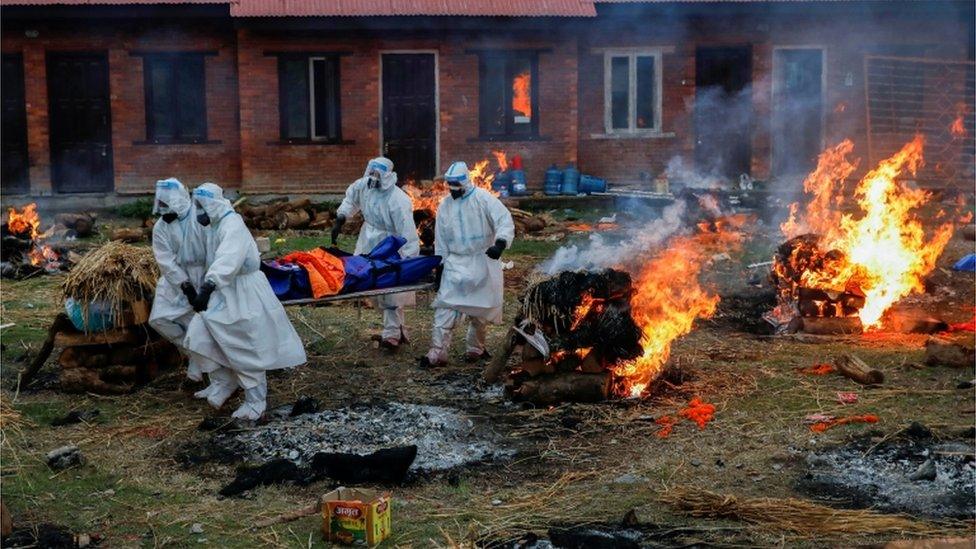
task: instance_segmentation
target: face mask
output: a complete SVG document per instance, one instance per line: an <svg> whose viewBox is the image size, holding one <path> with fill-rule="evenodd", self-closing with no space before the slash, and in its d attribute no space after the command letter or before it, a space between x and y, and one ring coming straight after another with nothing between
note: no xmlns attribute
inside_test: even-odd
<svg viewBox="0 0 976 549"><path fill-rule="evenodd" d="M465 192L463 188L450 188L449 191L452 198L456 200L459 199L464 196Z"/></svg>
<svg viewBox="0 0 976 549"><path fill-rule="evenodd" d="M209 216L205 211L197 215L197 221L203 226L207 226L212 222Z"/></svg>
<svg viewBox="0 0 976 549"><path fill-rule="evenodd" d="M170 212L162 215L161 217L165 223L171 223L174 221L178 218L178 214L175 212Z"/></svg>
<svg viewBox="0 0 976 549"><path fill-rule="evenodd" d="M370 175L366 185L370 189L376 189L380 188L380 178Z"/></svg>

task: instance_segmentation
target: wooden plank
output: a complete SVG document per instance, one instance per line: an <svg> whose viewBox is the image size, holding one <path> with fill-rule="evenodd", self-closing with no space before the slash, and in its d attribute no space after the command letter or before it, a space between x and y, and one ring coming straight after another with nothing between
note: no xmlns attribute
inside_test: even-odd
<svg viewBox="0 0 976 549"><path fill-rule="evenodd" d="M320 298L309 298L284 301L281 302L283 306L317 306L342 301L387 295L415 291L424 291L433 289L433 283L423 283L414 285L370 290L346 294L342 294Z"/></svg>
<svg viewBox="0 0 976 549"><path fill-rule="evenodd" d="M71 346L128 343L137 343L145 340L145 334L139 334L140 330L133 328L128 328L124 329L117 329L87 333L76 331L61 331L55 336L54 343L57 346Z"/></svg>

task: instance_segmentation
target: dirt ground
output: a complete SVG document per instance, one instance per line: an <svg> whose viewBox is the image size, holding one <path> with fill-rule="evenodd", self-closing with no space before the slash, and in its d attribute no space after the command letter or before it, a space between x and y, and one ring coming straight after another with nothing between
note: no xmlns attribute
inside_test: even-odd
<svg viewBox="0 0 976 549"><path fill-rule="evenodd" d="M679 534L662 535L661 546L701 544L733 546L847 546L876 543L901 536L800 535L736 521L689 518L658 500L670 488L692 486L739 497L801 497L794 487L809 453L865 435L883 441L918 421L945 438L973 428L974 389L957 389L958 384L974 379L974 370L923 366L925 336L884 334L818 339L762 336L743 332L722 317L698 322L695 330L675 343L667 377L648 399L534 409L479 397L480 368L457 361L447 370L418 370L414 359L426 351L432 314L424 298L407 314L414 341L395 358L382 354L368 337L379 330L379 313L349 305L288 310L310 356L307 366L270 375L269 407L289 404L303 394L318 399L326 409L366 402L395 401L454 407L487 424L517 452L512 459L475 465L448 473L411 478L404 486L387 487L394 497L394 547L432 547L504 540L531 530L543 535L549 526L619 522L630 509L644 527ZM323 547L318 516L258 529L255 522L306 505L333 487L328 481L305 486L263 486L240 498L221 499L216 492L234 476L233 465L182 465L175 457L186 444L209 437L196 426L215 412L190 396L200 386L187 381L181 372L171 372L135 394L117 397L63 394L52 388L33 389L17 386L17 373L31 359L58 307L58 275L2 284L3 321L17 324L3 333L3 410L2 471L3 499L18 526L53 523L104 537L103 546ZM940 289L915 300L948 322L970 321L974 310L974 275L947 269L958 258L973 251L973 244L954 237L932 278ZM826 361L850 351L886 374L883 386L867 389L839 376L808 376L796 370ZM506 315L513 316L515 298L535 264L547 257L561 242L522 242L507 255L517 266L507 273ZM716 270L720 294L745 286L744 264L770 257L774 240L755 241ZM678 422L669 438L658 438L655 418L676 412L696 396L716 406L715 419L702 430L689 421ZM812 414L876 414L881 420L874 425L847 425L816 434L802 420ZM78 444L87 459L86 465L55 473L44 464L44 452L66 444ZM90 423L51 428L50 421L68 411L98 408L102 413ZM931 530L945 536L972 534L972 520L930 522ZM298 249L320 242L308 235L278 245ZM838 404L836 392L857 391L857 404ZM491 331L491 347L497 349L503 328ZM237 395L219 414L229 415L241 397ZM56 374L53 363L44 370L49 379Z"/></svg>

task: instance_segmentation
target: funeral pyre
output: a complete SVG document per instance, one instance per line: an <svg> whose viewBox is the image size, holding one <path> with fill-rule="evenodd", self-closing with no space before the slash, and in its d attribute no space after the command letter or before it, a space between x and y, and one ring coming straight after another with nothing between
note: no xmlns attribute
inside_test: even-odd
<svg viewBox="0 0 976 549"><path fill-rule="evenodd" d="M183 359L174 345L162 338L147 324L159 271L151 249L112 241L86 254L70 271L62 284L65 312L57 316L48 330L48 336L37 356L21 377L22 383L28 384L55 348L63 348L58 358L60 388L67 392L92 392L102 394L124 394L152 380L164 369L177 367Z"/></svg>
<svg viewBox="0 0 976 549"><path fill-rule="evenodd" d="M2 266L2 276L9 278L23 278L40 272L53 273L66 269L68 265L67 250L64 244L78 236L87 236L93 231L95 218L88 214L59 214L55 219L55 223L42 232L41 227L42 222L35 203L31 203L19 210L13 206L8 209L7 221L0 226L2 234L2 243L0 247Z"/></svg>
<svg viewBox="0 0 976 549"><path fill-rule="evenodd" d="M666 239L653 249L630 256L617 256L613 268L602 270L564 271L531 285L525 292L508 347L485 372L489 382L505 374L507 392L515 399L546 405L567 401L594 402L611 397L642 397L665 368L674 341L691 330L696 319L709 317L714 313L719 297L699 284L698 276L718 248L725 249L738 243L740 236L736 232L719 230L723 223L706 222L689 234L681 234Z"/></svg>
<svg viewBox="0 0 976 549"><path fill-rule="evenodd" d="M908 180L923 163L923 138L919 135L894 155L882 161L857 182L849 193L844 185L857 168L857 161L848 160L854 145L847 140L821 153L816 169L804 180L804 190L811 198L802 211L797 203L791 205L789 219L780 227L788 241L778 248L770 275L778 294L778 305L763 317L781 332L798 331L858 332L883 328L886 312L902 297L924 290L923 279L930 273L952 234L953 224L942 211L939 226L928 236L919 217L919 211L931 198L930 192L910 186Z"/></svg>

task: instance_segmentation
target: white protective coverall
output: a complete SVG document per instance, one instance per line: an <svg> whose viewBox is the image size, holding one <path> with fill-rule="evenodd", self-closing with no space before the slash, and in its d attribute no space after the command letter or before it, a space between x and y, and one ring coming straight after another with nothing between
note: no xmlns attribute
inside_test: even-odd
<svg viewBox="0 0 976 549"><path fill-rule="evenodd" d="M206 310L196 314L190 323L184 343L190 352L212 359L219 367L210 373L211 386L206 389L208 402L217 409L241 386L245 392L245 402L232 416L236 418L258 419L265 411L267 391L266 371L297 366L306 362L306 355L301 341L265 276L259 269L260 257L254 240L241 218L223 196L221 188L213 183L206 183L194 190L193 197L198 209L209 215L210 225L202 228L207 236L207 269L203 280L216 286Z"/></svg>
<svg viewBox="0 0 976 549"><path fill-rule="evenodd" d="M510 212L497 198L483 189L475 187L468 176L467 166L462 162L456 162L449 169L445 177L449 185L455 180L461 183L464 194L458 199L448 196L442 200L437 211L435 237L435 253L443 258L443 269L439 290L432 305L435 309L430 350L426 356L430 363L447 363L452 329L464 314L470 319L466 340L466 352L473 355L484 354L487 324L502 321L503 277L501 262L486 256L486 250L498 240L504 240L508 248L514 240L514 224Z"/></svg>
<svg viewBox="0 0 976 549"><path fill-rule="evenodd" d="M393 169L393 162L380 156L370 161L363 176L348 187L344 198L336 213L349 218L362 210L364 222L360 230L354 254L367 254L386 237L393 235L405 238L406 242L398 251L402 258L416 257L419 253L419 239L413 217L412 201L404 191L396 186L397 176ZM374 301L377 307L382 309L383 327L381 338L398 344L408 338L404 324L404 306L415 305L415 294L411 292L377 297ZM369 186L369 174L373 171L380 173L378 188Z"/></svg>
<svg viewBox="0 0 976 549"><path fill-rule="evenodd" d="M153 226L152 241L154 255L162 275L157 283L149 323L158 332L179 347L183 347L186 330L194 314L191 304L181 289L183 282L189 282L196 289L200 289L206 269L206 252L203 229L196 220L196 213L185 185L173 178L157 181L153 213L162 216L176 214L177 218L169 223L160 217ZM202 372L213 369L206 358L191 354L186 375L194 381L202 381Z"/></svg>

